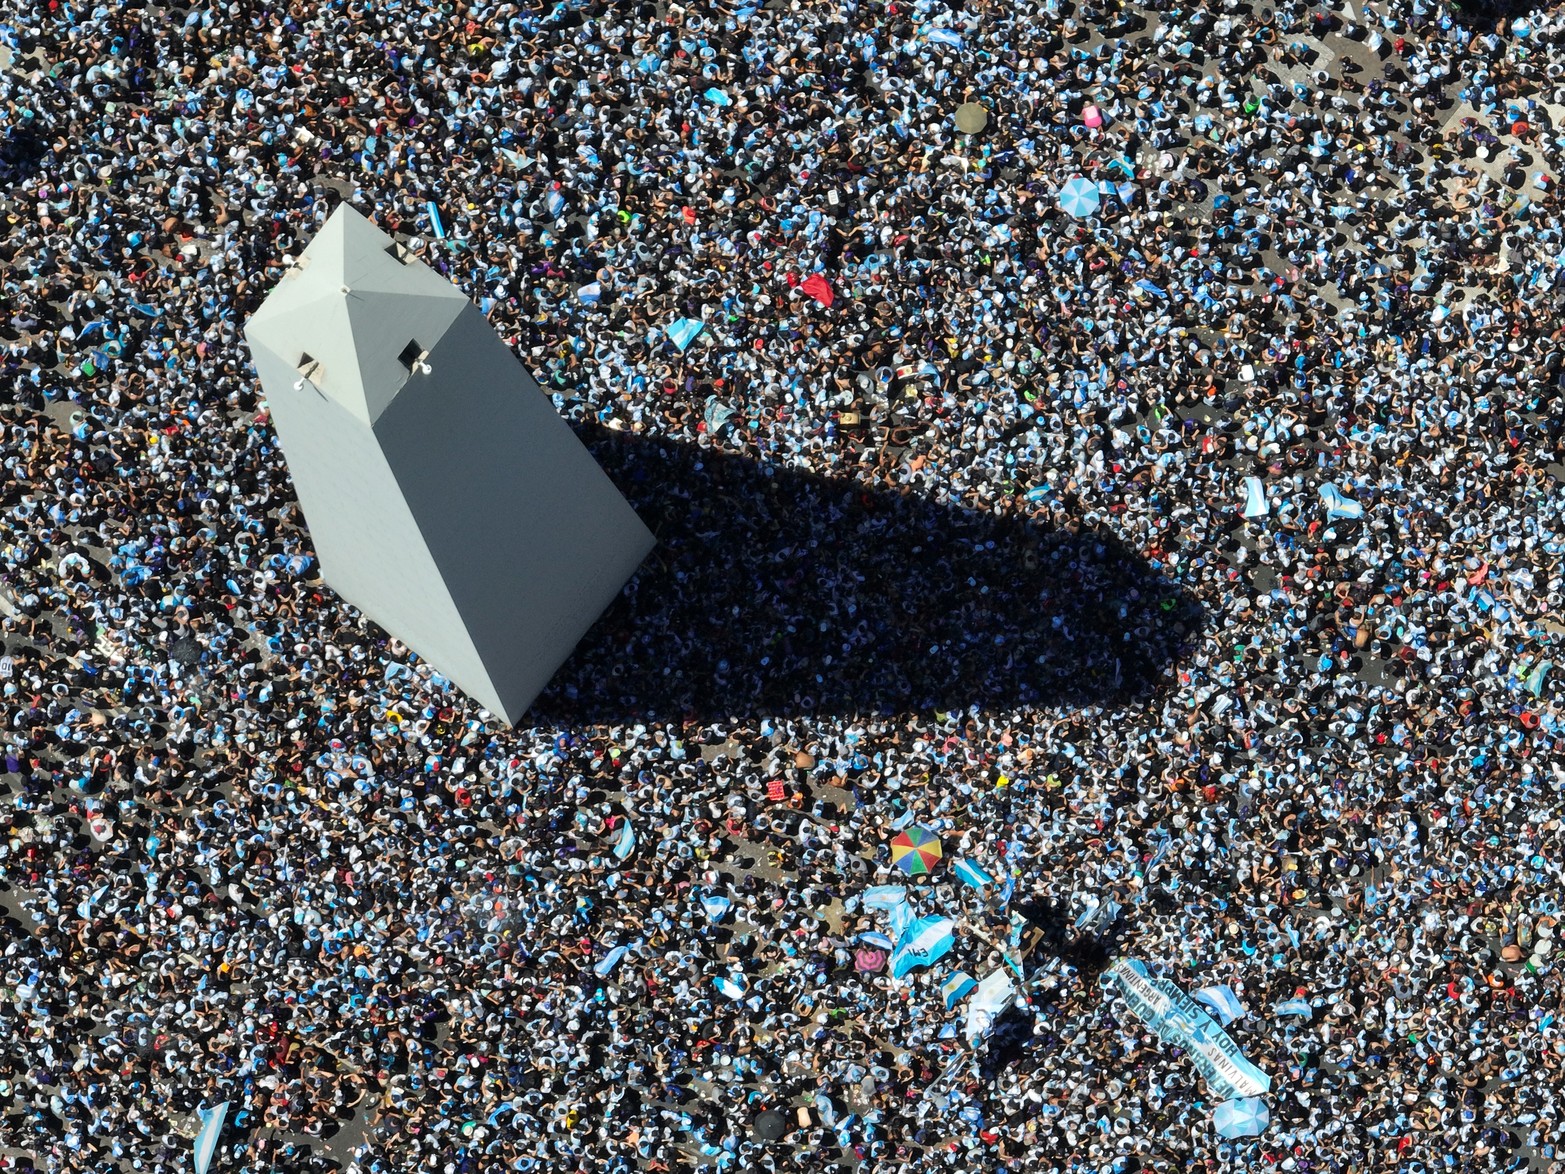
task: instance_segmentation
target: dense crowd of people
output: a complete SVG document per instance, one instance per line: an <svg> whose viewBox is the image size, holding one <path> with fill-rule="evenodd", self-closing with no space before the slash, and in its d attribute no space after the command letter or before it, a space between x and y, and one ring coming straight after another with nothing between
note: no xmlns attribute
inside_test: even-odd
<svg viewBox="0 0 1565 1174"><path fill-rule="evenodd" d="M197 6L19 0L0 14L0 277L4 762L0 875L14 920L0 964L0 1150L36 1170L184 1170L201 1108L230 1106L212 1170L537 1171L913 1169L1425 1171L1548 1168L1561 1118L1562 982L1550 956L1559 916L1565 738L1554 662L1561 624L1562 214L1555 195L1565 97L1565 15L1475 15L1432 0L1122 5L1118 0L440 3L387 0ZM347 199L475 299L657 533L659 547L520 728L505 728L323 583L239 330L339 200ZM1248 1010L1228 1034L1273 1083L1260 1137L1219 1138L1201 1077L1097 980L1115 952L1189 987L1228 983ZM956 925L951 954L892 979L868 889L888 885ZM1010 1032L970 1043L940 984L1014 963L1026 976ZM941 838L946 860L916 879L892 866L888 841L914 825ZM960 882L954 860L974 861L994 883ZM1090 181L1086 206L1061 206L1073 179ZM956 128L963 103L982 106L981 130Z"/></svg>

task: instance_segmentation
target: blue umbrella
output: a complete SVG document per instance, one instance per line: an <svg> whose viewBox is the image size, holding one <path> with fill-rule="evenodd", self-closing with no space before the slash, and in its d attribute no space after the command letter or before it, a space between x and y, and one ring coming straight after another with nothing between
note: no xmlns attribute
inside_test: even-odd
<svg viewBox="0 0 1565 1174"><path fill-rule="evenodd" d="M1228 1139L1258 1136L1269 1126L1269 1111L1264 1099L1260 1097L1245 1097L1222 1102L1215 1106L1213 1113L1213 1124L1219 1136Z"/></svg>
<svg viewBox="0 0 1565 1174"><path fill-rule="evenodd" d="M1058 203L1061 210L1076 218L1083 218L1091 215L1097 211L1100 205L1101 197L1097 184L1085 177L1078 176L1067 181L1059 192Z"/></svg>

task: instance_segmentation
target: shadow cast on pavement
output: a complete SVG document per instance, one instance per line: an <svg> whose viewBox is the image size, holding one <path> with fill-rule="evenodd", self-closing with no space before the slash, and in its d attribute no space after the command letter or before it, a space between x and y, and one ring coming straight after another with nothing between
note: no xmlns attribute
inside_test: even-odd
<svg viewBox="0 0 1565 1174"><path fill-rule="evenodd" d="M1106 532L1053 530L1018 514L999 515L669 441L583 427L581 437L660 542L615 604L601 617L532 708L532 720L577 723L811 715L862 716L1137 702L1156 691L1203 625L1203 610L1184 590Z"/></svg>

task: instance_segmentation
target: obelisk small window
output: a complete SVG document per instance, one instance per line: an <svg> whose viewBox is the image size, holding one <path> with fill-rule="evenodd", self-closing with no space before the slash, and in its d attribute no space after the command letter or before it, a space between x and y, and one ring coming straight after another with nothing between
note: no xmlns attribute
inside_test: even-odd
<svg viewBox="0 0 1565 1174"><path fill-rule="evenodd" d="M399 354L398 359L404 367L410 374L416 372L423 374L430 374L430 369L426 361L428 353L416 340L410 340Z"/></svg>
<svg viewBox="0 0 1565 1174"><path fill-rule="evenodd" d="M321 362L302 351L296 366L300 376L299 380L294 384L295 390L302 390L307 383L318 388L323 376L323 370Z"/></svg>

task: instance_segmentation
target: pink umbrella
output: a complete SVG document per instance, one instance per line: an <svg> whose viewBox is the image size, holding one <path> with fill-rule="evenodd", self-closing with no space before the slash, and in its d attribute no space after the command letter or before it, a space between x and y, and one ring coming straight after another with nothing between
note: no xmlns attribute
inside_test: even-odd
<svg viewBox="0 0 1565 1174"><path fill-rule="evenodd" d="M1096 129L1102 127L1103 121L1101 112L1096 105L1087 105L1083 112L1083 121L1086 127Z"/></svg>

